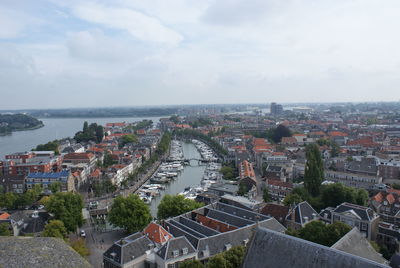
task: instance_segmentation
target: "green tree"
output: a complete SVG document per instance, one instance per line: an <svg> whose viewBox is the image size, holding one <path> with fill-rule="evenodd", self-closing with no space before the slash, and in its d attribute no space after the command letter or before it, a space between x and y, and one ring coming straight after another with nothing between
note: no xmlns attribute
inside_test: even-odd
<svg viewBox="0 0 400 268"><path fill-rule="evenodd" d="M4 223L0 223L0 236L11 236L11 232L9 228L9 226L10 228L9 223L5 222Z"/></svg>
<svg viewBox="0 0 400 268"><path fill-rule="evenodd" d="M209 259L209 261L207 265L207 268L228 268L228 263L226 259L224 258L222 254L218 254L213 257Z"/></svg>
<svg viewBox="0 0 400 268"><path fill-rule="evenodd" d="M226 259L228 264L227 267L230 268L240 268L242 263L243 262L246 251L246 248L243 246L236 246L223 253L224 258Z"/></svg>
<svg viewBox="0 0 400 268"><path fill-rule="evenodd" d="M49 187L52 193L54 194L58 192L60 192L61 188L61 182L57 182L59 181L55 182L54 181L51 185L50 183L50 187Z"/></svg>
<svg viewBox="0 0 400 268"><path fill-rule="evenodd" d="M141 230L149 224L152 218L151 216L149 207L135 194L132 194L127 197L119 196L114 199L111 209L108 216L110 223L116 226L126 229L128 233L133 233Z"/></svg>
<svg viewBox="0 0 400 268"><path fill-rule="evenodd" d="M120 145L121 149L124 145L131 143L137 143L138 141L138 139L136 135L133 134L130 134L122 136L120 143Z"/></svg>
<svg viewBox="0 0 400 268"><path fill-rule="evenodd" d="M84 121L83 128L83 132L87 132L89 130L88 126L88 122L86 121Z"/></svg>
<svg viewBox="0 0 400 268"><path fill-rule="evenodd" d="M317 144L311 144L306 147L306 156L307 160L305 168L304 183L305 187L310 195L315 197L319 195L320 191L321 184L324 178L323 163L321 155L319 148Z"/></svg>
<svg viewBox="0 0 400 268"><path fill-rule="evenodd" d="M223 175L223 179L230 180L234 178L234 169L230 166L224 166L220 169L220 173Z"/></svg>
<svg viewBox="0 0 400 268"><path fill-rule="evenodd" d="M238 195L243 196L248 193L249 189L247 187L245 183L241 182L242 183L239 183Z"/></svg>
<svg viewBox="0 0 400 268"><path fill-rule="evenodd" d="M191 259L192 260L187 260L179 264L179 268L203 268L205 267L200 261Z"/></svg>
<svg viewBox="0 0 400 268"><path fill-rule="evenodd" d="M278 125L278 127L277 128L273 130L272 135L272 137L271 137L274 142L277 143L281 142L282 138L285 137L291 137L292 135L292 134L289 128L283 125Z"/></svg>
<svg viewBox="0 0 400 268"><path fill-rule="evenodd" d="M356 199L356 204L363 206L366 206L368 202L369 197L368 192L364 189L358 189L356 190L356 194L355 201Z"/></svg>
<svg viewBox="0 0 400 268"><path fill-rule="evenodd" d="M47 224L46 224L41 236L46 237L55 237L65 239L68 233L68 232L66 228L65 227L63 222L59 220L52 220Z"/></svg>
<svg viewBox="0 0 400 268"><path fill-rule="evenodd" d="M158 219L164 219L176 216L195 209L202 207L204 204L196 202L193 200L187 199L182 195L165 195L161 201L158 207L157 215Z"/></svg>
<svg viewBox="0 0 400 268"><path fill-rule="evenodd" d="M0 207L3 207L11 209L11 208L15 207L16 202L18 198L15 194L11 192L6 192L8 193L1 193L0 196Z"/></svg>
<svg viewBox="0 0 400 268"><path fill-rule="evenodd" d="M303 201L304 201L300 195L296 194L290 194L286 196L283 201L284 205L289 206L293 204L297 204L302 202Z"/></svg>
<svg viewBox="0 0 400 268"><path fill-rule="evenodd" d="M63 222L65 226L68 231L73 232L84 223L82 212L84 205L82 197L79 193L74 193L70 192L64 193L58 192L50 197L46 203L46 207L47 211L54 214L54 218Z"/></svg>
<svg viewBox="0 0 400 268"><path fill-rule="evenodd" d="M113 159L111 153L110 155L109 151L105 150L104 152L103 163L103 167L108 167L114 164L115 164L115 160Z"/></svg>
<svg viewBox="0 0 400 268"><path fill-rule="evenodd" d="M266 202L266 203L271 201L270 195L268 189L269 188L264 188L263 191L263 201Z"/></svg>
<svg viewBox="0 0 400 268"><path fill-rule="evenodd" d="M45 144L41 144L37 145L37 147L33 150L36 151L54 151L57 156L59 153L59 142L56 140L52 141L51 141Z"/></svg>
<svg viewBox="0 0 400 268"><path fill-rule="evenodd" d="M368 197L368 192L363 189L355 189L344 185L340 183L335 183L329 185L323 186L321 192L321 200L324 207L335 207L340 204L344 202L354 203L363 206L367 205Z"/></svg>
<svg viewBox="0 0 400 268"><path fill-rule="evenodd" d="M99 125L96 128L95 133L95 137L96 135L97 142L101 142L103 140L104 134L104 130L103 126Z"/></svg>
<svg viewBox="0 0 400 268"><path fill-rule="evenodd" d="M294 236L316 243L330 247L335 243L348 232L351 230L351 227L341 222L336 222L332 224L327 225L320 221L312 221L307 223L304 227L298 230L288 230L287 234Z"/></svg>
<svg viewBox="0 0 400 268"><path fill-rule="evenodd" d="M86 246L86 245L85 241L81 238L78 239L70 243L72 248L83 257L86 257L90 255L90 251Z"/></svg>
<svg viewBox="0 0 400 268"><path fill-rule="evenodd" d="M336 157L338 156L340 152L340 148L337 143L333 142L332 145L331 153L331 157Z"/></svg>

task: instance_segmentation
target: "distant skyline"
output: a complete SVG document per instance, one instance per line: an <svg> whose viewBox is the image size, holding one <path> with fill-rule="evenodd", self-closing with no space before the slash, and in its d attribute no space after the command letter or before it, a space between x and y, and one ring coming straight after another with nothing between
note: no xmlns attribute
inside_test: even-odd
<svg viewBox="0 0 400 268"><path fill-rule="evenodd" d="M331 0L325 1L303 0L145 0L65 0L2 0L0 6L0 110L21 109L178 105L182 104L249 103L283 103L400 101L400 36L398 32L400 25L400 1L356 0Z"/></svg>

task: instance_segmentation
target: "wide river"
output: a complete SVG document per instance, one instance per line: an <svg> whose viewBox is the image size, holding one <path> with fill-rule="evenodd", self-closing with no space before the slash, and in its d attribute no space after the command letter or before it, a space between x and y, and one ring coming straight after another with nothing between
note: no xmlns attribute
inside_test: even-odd
<svg viewBox="0 0 400 268"><path fill-rule="evenodd" d="M76 132L82 129L84 121L88 121L89 123L97 123L103 125L110 122L131 122L140 121L144 119L149 119L156 123L158 122L160 117L119 117L117 118L83 118L41 119L45 126L39 129L34 130L13 132L12 135L0 136L0 160L3 159L6 154L10 154L16 152L21 152L28 151L34 148L39 144L47 143L49 141L62 138L73 137Z"/></svg>

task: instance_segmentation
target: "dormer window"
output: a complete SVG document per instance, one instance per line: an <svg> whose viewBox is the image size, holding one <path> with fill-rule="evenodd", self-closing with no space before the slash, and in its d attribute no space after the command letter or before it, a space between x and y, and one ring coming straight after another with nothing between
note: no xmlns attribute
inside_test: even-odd
<svg viewBox="0 0 400 268"><path fill-rule="evenodd" d="M230 244L225 244L225 249L226 251L232 248L232 245Z"/></svg>
<svg viewBox="0 0 400 268"><path fill-rule="evenodd" d="M174 258L178 257L179 255L179 251L177 250L173 250L172 254Z"/></svg>
<svg viewBox="0 0 400 268"><path fill-rule="evenodd" d="M188 247L187 249L186 247L182 249L182 254L184 255L188 254Z"/></svg>

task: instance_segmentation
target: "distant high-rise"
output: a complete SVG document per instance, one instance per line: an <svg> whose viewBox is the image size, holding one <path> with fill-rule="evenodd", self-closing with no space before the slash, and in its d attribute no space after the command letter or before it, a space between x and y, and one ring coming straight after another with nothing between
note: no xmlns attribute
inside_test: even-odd
<svg viewBox="0 0 400 268"><path fill-rule="evenodd" d="M275 116L279 115L283 113L283 109L282 105L278 104L274 102L272 102L270 106L270 114L274 116Z"/></svg>

